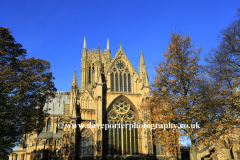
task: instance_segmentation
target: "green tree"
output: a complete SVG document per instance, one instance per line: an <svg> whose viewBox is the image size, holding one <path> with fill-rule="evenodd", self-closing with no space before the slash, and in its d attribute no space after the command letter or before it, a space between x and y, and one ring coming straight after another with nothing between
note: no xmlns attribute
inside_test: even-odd
<svg viewBox="0 0 240 160"><path fill-rule="evenodd" d="M33 131L40 131L42 124L43 119L45 115L41 108L45 101L49 100L50 97L54 97L54 92L56 89L54 86L52 72L50 72L50 63L44 60L32 58L26 58L26 50L22 48L22 45L16 42L10 33L9 29L0 27L0 129L0 149L2 153L6 153L19 142L21 137L26 133Z"/></svg>
<svg viewBox="0 0 240 160"><path fill-rule="evenodd" d="M155 143L163 145L166 152L176 153L179 147L178 138L180 136L187 136L191 142L191 154L190 156L192 160L196 160L197 156L197 146L201 144L210 144L214 139L218 140L221 135L228 133L225 131L233 131L234 121L225 114L225 100L220 95L225 92L221 89L221 85L212 79L205 75L204 76L203 67L199 64L201 49L203 48L194 46L189 35L183 36L180 34L172 33L171 36L170 43L164 55L166 59L164 62L160 63L155 66L157 75L156 74L152 88L152 97L148 105L152 111L151 121L154 123L163 124L169 124L169 122L173 124L186 124L188 127L179 127L167 130L160 128L155 129L154 136Z"/></svg>

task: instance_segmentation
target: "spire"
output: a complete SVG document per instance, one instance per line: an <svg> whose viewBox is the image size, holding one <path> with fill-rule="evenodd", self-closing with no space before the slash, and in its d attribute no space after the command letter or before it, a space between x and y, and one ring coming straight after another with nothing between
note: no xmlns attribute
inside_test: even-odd
<svg viewBox="0 0 240 160"><path fill-rule="evenodd" d="M86 41L86 37L84 35L84 40L83 49L87 49Z"/></svg>
<svg viewBox="0 0 240 160"><path fill-rule="evenodd" d="M143 54L142 48L141 50L140 61L140 65L143 64L145 64Z"/></svg>
<svg viewBox="0 0 240 160"><path fill-rule="evenodd" d="M76 71L74 71L73 77L72 86L77 86L77 80L76 75Z"/></svg>
<svg viewBox="0 0 240 160"><path fill-rule="evenodd" d="M110 49L109 43L109 39L107 37L107 51L111 50Z"/></svg>
<svg viewBox="0 0 240 160"><path fill-rule="evenodd" d="M139 75L140 79L142 79L143 80L142 85L148 87L149 85L149 79L148 78L146 65L144 60L143 51L141 48L140 60L139 67Z"/></svg>

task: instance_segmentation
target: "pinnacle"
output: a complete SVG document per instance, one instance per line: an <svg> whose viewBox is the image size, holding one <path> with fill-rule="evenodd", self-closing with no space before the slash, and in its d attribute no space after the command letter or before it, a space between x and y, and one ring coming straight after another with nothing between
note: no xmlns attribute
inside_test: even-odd
<svg viewBox="0 0 240 160"><path fill-rule="evenodd" d="M107 51L111 50L110 49L109 43L109 39L107 37Z"/></svg>
<svg viewBox="0 0 240 160"><path fill-rule="evenodd" d="M86 37L84 35L84 40L83 49L87 49L86 41Z"/></svg>
<svg viewBox="0 0 240 160"><path fill-rule="evenodd" d="M142 48L141 50L140 61L140 65L143 64L145 64L143 53Z"/></svg>
<svg viewBox="0 0 240 160"><path fill-rule="evenodd" d="M74 71L73 77L72 86L77 86L77 80L76 75L76 71Z"/></svg>

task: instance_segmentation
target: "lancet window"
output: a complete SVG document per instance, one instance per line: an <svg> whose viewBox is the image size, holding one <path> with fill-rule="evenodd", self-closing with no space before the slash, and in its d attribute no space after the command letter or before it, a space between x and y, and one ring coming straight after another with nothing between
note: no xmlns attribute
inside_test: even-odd
<svg viewBox="0 0 240 160"><path fill-rule="evenodd" d="M88 83L92 83L94 72L94 63L89 63L88 72Z"/></svg>
<svg viewBox="0 0 240 160"><path fill-rule="evenodd" d="M110 111L108 112L107 119L108 123L110 127L108 130L108 154L111 155L137 155L139 151L138 150L138 128L133 127L135 121L136 124L136 115L132 107L131 106L126 100L120 99L115 102L111 107ZM121 125L123 125L126 127L121 127Z"/></svg>
<svg viewBox="0 0 240 160"><path fill-rule="evenodd" d="M104 65L105 64L101 63L101 74L104 74Z"/></svg>
<svg viewBox="0 0 240 160"><path fill-rule="evenodd" d="M93 153L93 142L92 135L89 130L85 129L81 134L79 141L79 156L86 155L92 155Z"/></svg>
<svg viewBox="0 0 240 160"><path fill-rule="evenodd" d="M111 78L111 92L131 92L131 75L128 68L122 60L118 60L120 61L117 61L115 66L112 68L110 76Z"/></svg>
<svg viewBox="0 0 240 160"><path fill-rule="evenodd" d="M111 86L111 91L114 91L114 73L111 73L110 78L111 76L111 83L112 81Z"/></svg>
<svg viewBox="0 0 240 160"><path fill-rule="evenodd" d="M49 118L47 122L47 131L51 131L51 119Z"/></svg>
<svg viewBox="0 0 240 160"><path fill-rule="evenodd" d="M45 129L46 123L45 119L43 122L43 127L42 131L45 132L46 128Z"/></svg>
<svg viewBox="0 0 240 160"><path fill-rule="evenodd" d="M157 145L156 146L156 155L164 155L164 152L163 145L159 144Z"/></svg>

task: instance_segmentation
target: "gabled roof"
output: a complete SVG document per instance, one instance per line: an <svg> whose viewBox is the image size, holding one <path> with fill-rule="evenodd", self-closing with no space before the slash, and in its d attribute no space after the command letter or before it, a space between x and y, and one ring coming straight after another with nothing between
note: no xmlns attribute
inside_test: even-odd
<svg viewBox="0 0 240 160"><path fill-rule="evenodd" d="M87 94L93 101L93 94L92 96L91 91L90 93L88 89L85 89L84 91L80 93L79 97L81 97L85 94Z"/></svg>
<svg viewBox="0 0 240 160"><path fill-rule="evenodd" d="M129 63L129 67L133 70L132 71L136 73L138 77L138 74L132 64L129 60L124 51L123 51L121 46L122 46L120 43L120 48L119 49L115 55L111 62L108 66L105 72L107 72L111 69L113 65L118 59L123 58L127 63L128 65Z"/></svg>
<svg viewBox="0 0 240 160"><path fill-rule="evenodd" d="M54 132L41 132L37 137L37 139L44 138L61 138L62 136L62 132L60 131L55 134L52 133Z"/></svg>

